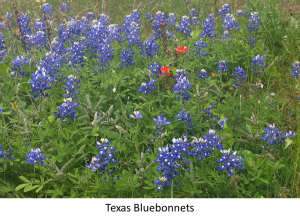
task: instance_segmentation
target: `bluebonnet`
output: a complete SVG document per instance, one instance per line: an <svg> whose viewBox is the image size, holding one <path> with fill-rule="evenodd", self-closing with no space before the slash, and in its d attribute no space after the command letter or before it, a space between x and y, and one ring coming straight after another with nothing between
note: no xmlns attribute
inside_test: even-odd
<svg viewBox="0 0 300 222"><path fill-rule="evenodd" d="M151 77L150 80L150 81L146 83L142 83L139 89L136 90L139 92L141 92L145 94L151 93L154 90L152 89L156 89L155 84L153 84L157 81L155 79L154 81Z"/></svg>
<svg viewBox="0 0 300 222"><path fill-rule="evenodd" d="M48 49L46 45L48 41L46 34L46 26L43 20L37 19L36 18L35 26L36 30L36 34L31 34L26 36L27 47L30 49L31 47L35 45L36 49L40 49L42 45L43 46L47 49Z"/></svg>
<svg viewBox="0 0 300 222"><path fill-rule="evenodd" d="M237 17L244 16L248 15L248 12L246 11L238 10Z"/></svg>
<svg viewBox="0 0 300 222"><path fill-rule="evenodd" d="M156 118L154 118L152 119L156 122L156 126L153 126L153 128L158 130L159 132L154 135L158 135L162 134L162 128L168 126L166 125L170 125L172 123L168 121L167 120L166 116L165 118L163 114L162 114Z"/></svg>
<svg viewBox="0 0 300 222"><path fill-rule="evenodd" d="M251 64L251 71L252 71L258 75L259 76L261 72L264 73L267 71L264 71L263 67L265 67L264 60L265 62L266 58L264 58L258 54L258 55L253 58L252 59L253 62Z"/></svg>
<svg viewBox="0 0 300 222"><path fill-rule="evenodd" d="M145 59L145 56L152 57L158 55L159 47L160 46L155 43L156 38L155 37L151 37L151 39L146 40L142 45L142 52L140 52L144 57Z"/></svg>
<svg viewBox="0 0 300 222"><path fill-rule="evenodd" d="M112 163L116 163L119 161L118 160L114 158L115 153L112 152L116 150L116 147L111 147L110 142L108 139L101 138L101 143L97 141L97 149L99 150L99 154L94 156L91 161L91 164L86 166L86 167L90 169L90 168L93 169L93 172L99 172L100 175L105 173L109 176L113 177L113 171L116 167L109 167ZM100 182L105 182L106 180L106 176L102 181ZM117 180L120 177L116 177ZM113 182L113 178L112 179L112 184Z"/></svg>
<svg viewBox="0 0 300 222"><path fill-rule="evenodd" d="M121 60L122 58L122 63L118 65L123 66L124 64L126 68L127 67L131 65L132 65L136 64L133 62L133 58L134 50L122 50L122 55L120 55Z"/></svg>
<svg viewBox="0 0 300 222"><path fill-rule="evenodd" d="M180 175L180 173L175 171L181 166L179 164L185 163L187 164L191 163L187 159L183 157L184 152L185 153L189 153L188 149L186 148L190 146L190 145L187 141L186 135L183 140L180 137L179 139L173 138L172 143L173 141L173 145L169 147L159 147L158 149L159 153L158 154L158 158L154 160L155 162L159 163L159 167L156 168L158 172L162 173L162 174L161 178L160 176L157 181L153 181L154 184L158 185L157 190L158 191L162 190L164 187L172 185L173 181L176 177Z"/></svg>
<svg viewBox="0 0 300 222"><path fill-rule="evenodd" d="M227 173L228 177L232 175L234 175L234 168L245 169L247 169L243 166L243 162L246 160L241 157L242 156L237 156L237 151L233 152L232 155L230 155L231 149L227 149L229 150L220 150L220 153L223 155L220 160L219 158L217 161L219 163L223 163L221 167L217 167L218 170L223 171L227 171Z"/></svg>
<svg viewBox="0 0 300 222"><path fill-rule="evenodd" d="M220 124L221 129L224 129L224 126L227 121L227 120L225 117L222 121L218 121L219 126Z"/></svg>
<svg viewBox="0 0 300 222"><path fill-rule="evenodd" d="M203 32L201 33L201 37L205 37L207 36L211 38L216 37L216 32L214 26L216 21L215 16L214 14L209 14L206 19L203 23Z"/></svg>
<svg viewBox="0 0 300 222"><path fill-rule="evenodd" d="M190 35L191 31L190 26L191 28L191 22L188 16L182 16L182 19L179 25L179 26L176 27L176 30L184 34L188 37L193 37Z"/></svg>
<svg viewBox="0 0 300 222"><path fill-rule="evenodd" d="M208 74L207 76L207 71L205 69L201 69L200 73L196 75L202 78L201 79L205 78L209 78Z"/></svg>
<svg viewBox="0 0 300 222"><path fill-rule="evenodd" d="M246 81L246 77L248 77L248 75L246 75L244 69L239 66L236 68L235 69L235 73L232 73L232 75L238 77L232 81L236 82L235 86L234 84L233 86L236 88L239 88L237 87L242 86L243 82Z"/></svg>
<svg viewBox="0 0 300 222"><path fill-rule="evenodd" d="M182 77L176 78L177 84L173 87L174 93L175 94L179 94L181 97L183 101L183 105L184 105L184 101L189 101L191 97L189 94L189 89L191 89L191 87L192 83L189 83L189 81L187 77L186 76ZM175 100L179 100L181 98L179 97Z"/></svg>
<svg viewBox="0 0 300 222"><path fill-rule="evenodd" d="M167 21L169 26L167 32L165 33L167 33L169 38L175 35L175 33L174 33L177 21L177 16L173 13L169 13Z"/></svg>
<svg viewBox="0 0 300 222"><path fill-rule="evenodd" d="M177 73L173 76L176 77L187 77L186 71L183 69L177 69L176 72Z"/></svg>
<svg viewBox="0 0 300 222"><path fill-rule="evenodd" d="M180 119L180 122L187 122L188 124L188 129L190 130L194 129L191 127L196 123L191 123L191 115L186 112L183 111L185 110L181 110L178 115L175 115L175 117Z"/></svg>
<svg viewBox="0 0 300 222"><path fill-rule="evenodd" d="M46 73L46 71L44 67L39 66L37 71L35 73L30 75L34 78L29 82L32 84L31 88L32 90L28 92L35 94L33 98L38 98L39 94L41 96L49 96L48 93L45 93L46 90L51 89L51 86L48 85L49 82L50 84L53 82L53 78L49 77Z"/></svg>
<svg viewBox="0 0 300 222"><path fill-rule="evenodd" d="M68 59L73 66L76 70L79 70L78 64L79 65L82 67L83 67L83 64L86 60L84 56L85 55L84 51L85 47L83 43L81 42L74 42L74 43L71 49L70 50L70 54ZM66 67L70 67L70 65Z"/></svg>
<svg viewBox="0 0 300 222"><path fill-rule="evenodd" d="M161 67L157 62L153 62L148 68L151 72L150 76L153 77L155 75L157 75L161 73L160 69Z"/></svg>
<svg viewBox="0 0 300 222"><path fill-rule="evenodd" d="M224 19L224 18L226 15L231 13L231 6L228 4L224 4L223 6L222 4L222 9L218 11L217 15L221 15L223 19Z"/></svg>
<svg viewBox="0 0 300 222"><path fill-rule="evenodd" d="M3 111L3 107L1 107L0 110L0 115Z"/></svg>
<svg viewBox="0 0 300 222"><path fill-rule="evenodd" d="M23 13L18 17L19 21L18 25L20 28L20 30L22 37L23 40L26 41L26 37L27 35L31 35L32 33L32 31L30 27L29 26L30 19L28 18L28 14L23 14Z"/></svg>
<svg viewBox="0 0 300 222"><path fill-rule="evenodd" d="M48 3L44 3L42 6L42 11L45 18L45 19L48 18L52 18L54 10L54 8Z"/></svg>
<svg viewBox="0 0 300 222"><path fill-rule="evenodd" d="M192 17L191 20L191 24L194 25L200 25L201 24L199 19L196 17Z"/></svg>
<svg viewBox="0 0 300 222"><path fill-rule="evenodd" d="M76 114L76 110L75 108L79 106L79 104L74 102L73 102L72 98L66 98L68 99L64 99L64 103L62 103L58 109L58 112L55 112L55 114L56 118L60 118L64 123L66 121L65 118L69 118L74 119L72 118L77 118Z"/></svg>
<svg viewBox="0 0 300 222"><path fill-rule="evenodd" d="M122 34L122 29L116 24L112 24L108 26L109 38L111 42L115 40L117 40L119 42L123 42L124 40Z"/></svg>
<svg viewBox="0 0 300 222"><path fill-rule="evenodd" d="M142 114L138 111L134 111L134 115L131 114L130 117L131 118L136 120L141 119L143 118Z"/></svg>
<svg viewBox="0 0 300 222"><path fill-rule="evenodd" d="M68 5L65 3L63 3L60 8L61 10L62 11L68 13L69 13L70 9L69 5Z"/></svg>
<svg viewBox="0 0 300 222"><path fill-rule="evenodd" d="M158 38L160 37L164 34L165 30L163 28L168 25L167 22L168 21L165 17L164 12L159 11L155 14L157 15L152 19L153 23L152 24L153 32L152 34L156 37L154 38Z"/></svg>
<svg viewBox="0 0 300 222"><path fill-rule="evenodd" d="M65 87L63 88L67 91L66 92L63 96L67 98L78 99L77 96L78 95L80 95L78 94L80 93L75 91L81 87L78 85L80 82L81 81L77 79L77 76L69 75L67 79L67 82Z"/></svg>
<svg viewBox="0 0 300 222"><path fill-rule="evenodd" d="M21 56L21 58L18 56L15 58L16 59L10 62L13 63L13 67L9 70L11 77L22 76L26 76L25 70L23 66L24 66L24 65L29 63L29 60L31 56L27 59L25 56Z"/></svg>
<svg viewBox="0 0 300 222"><path fill-rule="evenodd" d="M194 46L198 47L194 50L193 51L197 53L193 55L199 55L201 60L203 57L201 56L206 56L208 55L204 52L206 51L202 49L205 47L207 47L207 44L204 43L202 39L202 37L200 40L195 43L194 42Z"/></svg>
<svg viewBox="0 0 300 222"><path fill-rule="evenodd" d="M6 49L5 43L4 39L5 37L1 32L0 34L0 50L2 50Z"/></svg>
<svg viewBox="0 0 300 222"><path fill-rule="evenodd" d="M210 129L207 134L206 136L203 136L199 138L200 139L195 138L192 143L194 148L193 155L198 157L198 161L202 160L205 156L205 158L209 157L212 153L214 151L217 149L222 149L224 144L220 143L221 137L220 137L217 135L215 130Z"/></svg>
<svg viewBox="0 0 300 222"><path fill-rule="evenodd" d="M221 73L226 73L227 72L227 68L229 68L229 64L228 66L226 60L219 60L219 63L217 68L216 69L216 70L220 70Z"/></svg>
<svg viewBox="0 0 300 222"><path fill-rule="evenodd" d="M11 20L13 16L13 14L9 12L6 12L5 17L9 22Z"/></svg>
<svg viewBox="0 0 300 222"><path fill-rule="evenodd" d="M35 149L37 150L31 149L31 150L29 154L26 154L27 159L27 163L30 164L34 164L34 165L38 163L38 164L43 166L47 165L42 161L47 157L42 155L41 150L40 148Z"/></svg>
<svg viewBox="0 0 300 222"><path fill-rule="evenodd" d="M259 23L260 18L258 12L253 12L255 13L251 13L251 16L249 20L249 24L248 29L250 34L257 34L257 32L260 28L259 29L260 21Z"/></svg>
<svg viewBox="0 0 300 222"><path fill-rule="evenodd" d="M7 152L6 151L5 153L3 149L1 149L3 145L4 144L0 144L0 160L1 158L6 159L14 160L16 159L10 156L9 156L12 152L13 154L13 150L8 149Z"/></svg>
<svg viewBox="0 0 300 222"><path fill-rule="evenodd" d="M51 49L55 51L50 51L45 54L45 56L44 60L41 60L40 63L40 69L44 69L46 74L52 77L53 78L57 79L60 77L57 75L60 71L60 68L63 67L64 59L63 61L62 56L60 56L59 52L57 53L54 47ZM60 50L59 48L58 50Z"/></svg>
<svg viewBox="0 0 300 222"><path fill-rule="evenodd" d="M213 117L214 115L211 110L213 109L217 109L216 108L213 104L212 102L210 107L209 107L205 110L204 110L207 115L208 113L209 117Z"/></svg>
<svg viewBox="0 0 300 222"><path fill-rule="evenodd" d="M232 14L226 14L224 18L223 19L223 23L222 27L224 30L224 31L226 30L231 31L235 29L238 30L240 30L240 28L238 28L239 25L237 21Z"/></svg>
<svg viewBox="0 0 300 222"><path fill-rule="evenodd" d="M277 145L285 142L285 138L294 136L295 134L292 133L292 132L284 134L283 135L284 131L280 131L276 128L274 122L271 126L271 124L266 128L264 128L264 131L266 131L266 134L260 138L268 143L265 144L268 146L273 145ZM285 137L282 136L284 135Z"/></svg>
<svg viewBox="0 0 300 222"><path fill-rule="evenodd" d="M296 79L300 78L299 77L300 66L300 62L299 61L295 61L291 66L292 67L291 71L292 69L293 74L291 74L292 78L294 76L296 76Z"/></svg>
<svg viewBox="0 0 300 222"><path fill-rule="evenodd" d="M0 33L0 64L5 62L3 60L7 55L7 54L5 50L6 49L5 45L5 41L4 40L5 36Z"/></svg>
<svg viewBox="0 0 300 222"><path fill-rule="evenodd" d="M230 35L228 30L225 30L222 36L220 36L221 38L226 40L227 39L231 38L233 36ZM227 41L226 45L230 44L228 42ZM224 42L221 43L224 44Z"/></svg>
<svg viewBox="0 0 300 222"><path fill-rule="evenodd" d="M93 13L92 12L88 12L86 15L86 18L90 21L94 19L95 19L95 17Z"/></svg>
<svg viewBox="0 0 300 222"><path fill-rule="evenodd" d="M141 25L140 14L141 13L136 10L133 10L133 12L131 15L127 15L125 19L123 20L124 22L123 26L122 24L123 31L126 37L124 38L128 41L129 45L127 46L135 45L139 46L141 45L141 41L140 34L141 33L140 28Z"/></svg>
<svg viewBox="0 0 300 222"><path fill-rule="evenodd" d="M196 16L198 16L198 14L196 10L197 9L192 8L190 11L190 15L191 17Z"/></svg>
<svg viewBox="0 0 300 222"><path fill-rule="evenodd" d="M249 20L249 24L248 29L251 36L248 40L248 44L252 44L253 46L254 47L257 40L256 39L254 36L258 34L257 33L260 28L259 29L260 21L259 23L260 18L258 12L253 12L255 13L251 13L251 16Z"/></svg>

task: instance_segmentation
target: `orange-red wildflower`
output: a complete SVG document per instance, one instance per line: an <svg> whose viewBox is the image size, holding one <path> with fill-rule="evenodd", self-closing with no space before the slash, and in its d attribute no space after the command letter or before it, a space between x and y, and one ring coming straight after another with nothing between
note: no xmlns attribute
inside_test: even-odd
<svg viewBox="0 0 300 222"><path fill-rule="evenodd" d="M186 46L181 46L177 48L175 54L180 54L184 52L186 53L190 51L189 50Z"/></svg>

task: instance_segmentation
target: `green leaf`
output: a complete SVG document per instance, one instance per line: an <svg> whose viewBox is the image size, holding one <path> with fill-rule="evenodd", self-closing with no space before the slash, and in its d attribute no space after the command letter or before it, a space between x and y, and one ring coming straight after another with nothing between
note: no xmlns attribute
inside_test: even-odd
<svg viewBox="0 0 300 222"><path fill-rule="evenodd" d="M15 190L17 191L29 185L28 184L27 182L26 184L22 184L16 187Z"/></svg>
<svg viewBox="0 0 300 222"><path fill-rule="evenodd" d="M81 146L78 151L77 154L80 154L83 150L85 148L86 144L85 144Z"/></svg>
<svg viewBox="0 0 300 222"><path fill-rule="evenodd" d="M43 185L41 185L36 191L37 194L43 187Z"/></svg>
<svg viewBox="0 0 300 222"><path fill-rule="evenodd" d="M26 178L23 176L18 177L23 181L29 183L31 183L31 181L30 181Z"/></svg>
<svg viewBox="0 0 300 222"><path fill-rule="evenodd" d="M0 74L7 77L10 77L9 70L9 65L8 67L5 63L1 63L0 66Z"/></svg>
<svg viewBox="0 0 300 222"><path fill-rule="evenodd" d="M148 189L146 190L155 189L152 187L143 187L143 189Z"/></svg>
<svg viewBox="0 0 300 222"><path fill-rule="evenodd" d="M55 119L56 119L54 114L51 114L48 118L49 122L52 123L53 123Z"/></svg>
<svg viewBox="0 0 300 222"><path fill-rule="evenodd" d="M293 141L289 136L288 139L287 137L285 141L286 141L284 148L285 149L290 146L293 142Z"/></svg>

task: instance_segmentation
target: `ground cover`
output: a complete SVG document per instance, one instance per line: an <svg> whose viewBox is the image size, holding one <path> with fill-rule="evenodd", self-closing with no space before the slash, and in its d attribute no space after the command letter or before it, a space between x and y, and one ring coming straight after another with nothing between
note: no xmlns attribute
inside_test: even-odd
<svg viewBox="0 0 300 222"><path fill-rule="evenodd" d="M21 1L4 1L0 14L0 123L0 197L110 197L238 197L242 198L275 197L299 197L299 149L300 141L298 137L299 104L299 17L293 9L298 4L291 1L231 1L227 2L209 1L145 1L88 1L84 4L75 0L64 3L59 1L30 1L26 4Z"/></svg>

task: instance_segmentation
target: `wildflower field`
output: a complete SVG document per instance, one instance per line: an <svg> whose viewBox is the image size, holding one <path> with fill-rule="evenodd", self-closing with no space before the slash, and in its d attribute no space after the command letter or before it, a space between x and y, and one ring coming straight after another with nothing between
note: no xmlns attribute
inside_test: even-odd
<svg viewBox="0 0 300 222"><path fill-rule="evenodd" d="M300 91L299 80L300 60L299 1L287 0L210 1L206 0L102 0L84 1L74 0L20 1L1 1L0 18L0 197L5 198L80 198L85 197L108 198L265 198L299 197L299 157L300 153L299 108Z"/></svg>

